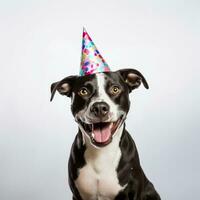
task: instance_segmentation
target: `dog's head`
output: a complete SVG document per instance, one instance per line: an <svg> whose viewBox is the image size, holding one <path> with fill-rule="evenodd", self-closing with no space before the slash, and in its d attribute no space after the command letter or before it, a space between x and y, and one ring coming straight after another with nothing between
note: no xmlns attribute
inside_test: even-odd
<svg viewBox="0 0 200 200"><path fill-rule="evenodd" d="M81 130L86 137L90 138L90 142L95 146L100 147L104 146L108 144L112 141L112 138L115 134L124 121L129 110L130 105L129 98L129 93L133 90L139 87L142 82L144 86L147 90L149 88L147 83L145 79L142 74L138 71L134 69L125 69L114 72L99 73L85 76L71 76L67 77L62 80L51 85L51 101L54 96L56 91L65 96L71 97L71 109L74 116Z"/></svg>

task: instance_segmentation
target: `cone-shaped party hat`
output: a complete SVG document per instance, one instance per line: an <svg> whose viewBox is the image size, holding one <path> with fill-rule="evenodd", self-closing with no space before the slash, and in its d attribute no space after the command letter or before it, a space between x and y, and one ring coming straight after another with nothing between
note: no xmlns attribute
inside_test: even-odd
<svg viewBox="0 0 200 200"><path fill-rule="evenodd" d="M87 32L86 31L84 27L83 30L82 46L81 63L80 76L88 75L102 72L106 72L110 71L110 69L108 65L103 58L97 49L94 43L91 39Z"/></svg>

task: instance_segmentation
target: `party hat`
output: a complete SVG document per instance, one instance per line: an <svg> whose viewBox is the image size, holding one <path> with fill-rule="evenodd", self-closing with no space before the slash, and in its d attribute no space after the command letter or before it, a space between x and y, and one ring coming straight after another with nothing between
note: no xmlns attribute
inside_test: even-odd
<svg viewBox="0 0 200 200"><path fill-rule="evenodd" d="M105 72L111 71L108 65L103 58L97 49L94 43L87 32L86 31L84 27L83 30L82 46L81 63L80 76L88 75L96 73Z"/></svg>

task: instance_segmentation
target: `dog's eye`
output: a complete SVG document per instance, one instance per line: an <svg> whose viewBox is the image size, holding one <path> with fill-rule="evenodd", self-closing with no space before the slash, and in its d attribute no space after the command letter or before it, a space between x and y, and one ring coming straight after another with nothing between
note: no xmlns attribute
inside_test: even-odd
<svg viewBox="0 0 200 200"><path fill-rule="evenodd" d="M110 92L112 95L116 95L120 93L121 91L120 87L118 86L113 86L110 88Z"/></svg>
<svg viewBox="0 0 200 200"><path fill-rule="evenodd" d="M85 88L81 88L78 93L80 96L87 96L89 93L87 89Z"/></svg>

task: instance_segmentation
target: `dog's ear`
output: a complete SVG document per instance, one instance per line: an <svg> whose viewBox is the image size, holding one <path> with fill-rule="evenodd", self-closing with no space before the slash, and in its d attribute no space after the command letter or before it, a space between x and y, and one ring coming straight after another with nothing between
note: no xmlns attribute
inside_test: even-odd
<svg viewBox="0 0 200 200"><path fill-rule="evenodd" d="M71 97L72 93L73 84L74 84L78 76L71 76L67 77L63 79L62 80L51 84L51 96L50 101L52 101L56 91L58 91L61 95L65 95L69 97Z"/></svg>
<svg viewBox="0 0 200 200"><path fill-rule="evenodd" d="M135 89L139 87L142 82L144 86L147 89L149 89L148 83L147 82L143 75L138 71L134 69L122 69L117 71L119 74L120 72L120 74L127 85L128 85L130 93L133 89Z"/></svg>

